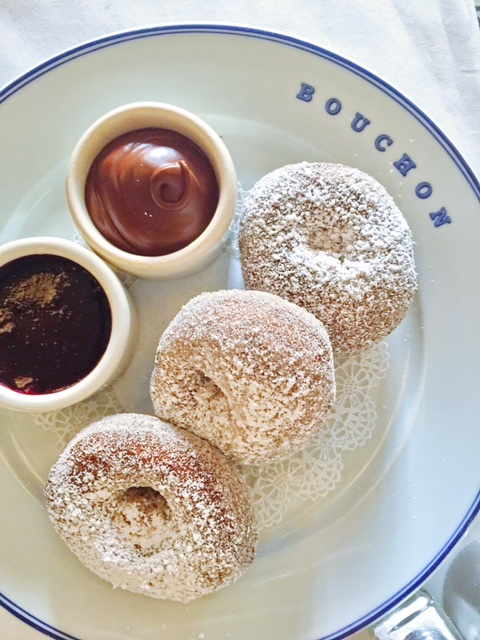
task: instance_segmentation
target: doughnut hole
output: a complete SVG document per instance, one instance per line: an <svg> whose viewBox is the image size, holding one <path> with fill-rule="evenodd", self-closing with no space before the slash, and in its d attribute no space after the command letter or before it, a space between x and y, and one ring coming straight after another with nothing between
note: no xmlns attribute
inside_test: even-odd
<svg viewBox="0 0 480 640"><path fill-rule="evenodd" d="M229 431L236 437L241 437L241 431L237 423L245 419L243 403L243 398L238 398L231 388L226 377L216 372L215 379L195 364L187 378L183 373L174 374L189 379L185 383L188 390L188 395L181 393L177 396L175 391L169 395L169 408L163 407L162 411L164 419L184 428L195 431L195 425L202 423L207 426L216 441L223 442L225 438L231 438L225 432L226 424L229 424ZM213 369L215 365L210 362L206 369Z"/></svg>
<svg viewBox="0 0 480 640"><path fill-rule="evenodd" d="M346 227L342 229L333 225L328 227L317 224L311 226L308 232L307 241L307 247L314 252L324 252L339 260L341 263L346 258L356 238L356 233L352 228Z"/></svg>
<svg viewBox="0 0 480 640"><path fill-rule="evenodd" d="M232 389L231 389L225 376L221 376L222 380L222 386L212 378L205 374L202 370L198 369L195 375L196 384L194 386L193 396L195 405L191 410L194 421L203 420L208 420L208 414L213 411L215 416L220 416L233 422L230 427L234 432L239 433L235 423L239 419L243 419L243 397L240 401ZM222 421L215 426L216 421L214 419L209 427L216 430L223 430L224 426Z"/></svg>
<svg viewBox="0 0 480 640"><path fill-rule="evenodd" d="M157 547L157 539L159 535L165 536L165 530L169 528L172 518L172 511L164 495L150 486L132 486L120 492L117 496L117 504L114 513L112 523L120 539L130 540L136 550L141 554L147 555L154 552Z"/></svg>
<svg viewBox="0 0 480 640"><path fill-rule="evenodd" d="M154 512L163 517L165 521L169 520L172 514L171 510L165 497L159 491L147 486L134 486L125 490L121 495L121 499L127 504L135 505L137 509L147 515Z"/></svg>
<svg viewBox="0 0 480 640"><path fill-rule="evenodd" d="M199 369L194 372L194 381L195 381L193 394L199 402L200 396L206 401L214 401L228 404L228 399L225 393L217 383L202 370Z"/></svg>

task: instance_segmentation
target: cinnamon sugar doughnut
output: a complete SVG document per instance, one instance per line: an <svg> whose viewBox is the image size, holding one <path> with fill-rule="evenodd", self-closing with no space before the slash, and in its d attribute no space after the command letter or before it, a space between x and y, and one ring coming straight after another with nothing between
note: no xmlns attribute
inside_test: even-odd
<svg viewBox="0 0 480 640"><path fill-rule="evenodd" d="M156 415L175 424L181 425L214 444L226 454L246 463L260 464L286 458L303 448L323 426L336 396L331 344L322 323L305 310L274 295L255 291L230 290L201 294L187 303L167 328L160 340L151 381L151 397Z"/></svg>
<svg viewBox="0 0 480 640"><path fill-rule="evenodd" d="M416 279L412 235L405 219L386 190L372 177L357 169L337 164L305 162L282 167L264 176L247 195L239 230L239 244L245 287L275 293L307 309L324 323L329 334L334 352L347 356L371 347L392 332L405 317L416 289Z"/></svg>
<svg viewBox="0 0 480 640"><path fill-rule="evenodd" d="M253 560L257 535L248 489L242 475L219 451L195 435L150 416L134 414L124 414L105 418L84 429L72 440L51 470L45 490L48 511L55 528L69 547L88 568L117 587L159 598L187 602L225 586L238 578Z"/></svg>

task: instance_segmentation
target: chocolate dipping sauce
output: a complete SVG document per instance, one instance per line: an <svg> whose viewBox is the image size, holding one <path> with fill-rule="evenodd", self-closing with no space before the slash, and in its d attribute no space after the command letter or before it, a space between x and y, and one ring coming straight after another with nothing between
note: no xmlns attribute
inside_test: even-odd
<svg viewBox="0 0 480 640"><path fill-rule="evenodd" d="M175 252L187 246L205 230L214 215L219 200L219 188L213 168L205 153L190 139L174 131L160 128L147 128L132 131L116 138L103 149L94 161L87 177L85 192L86 207L93 222L106 239L118 248L130 253L145 256L160 256Z"/></svg>
<svg viewBox="0 0 480 640"><path fill-rule="evenodd" d="M112 318L108 299L96 279L84 268L68 259L52 255L34 255L14 260L0 268L0 384L22 393L41 394L56 392L75 384L91 372L105 352L111 333Z"/></svg>

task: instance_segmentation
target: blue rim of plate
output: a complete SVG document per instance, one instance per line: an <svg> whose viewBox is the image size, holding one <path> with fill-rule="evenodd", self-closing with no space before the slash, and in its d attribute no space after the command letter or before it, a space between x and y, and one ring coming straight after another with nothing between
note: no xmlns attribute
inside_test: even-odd
<svg viewBox="0 0 480 640"><path fill-rule="evenodd" d="M166 35L191 34L224 34L270 41L304 51L332 62L352 72L380 90L406 109L409 113L427 129L455 163L480 201L480 185L472 171L456 148L428 116L427 116L407 98L393 87L371 72L351 61L319 46L288 35L250 27L230 25L188 23L142 28L119 32L81 44L48 59L8 84L0 90L0 104L40 77L75 59L108 47L135 40ZM444 560L464 534L480 510L480 490L465 516L444 546L424 569L399 591L360 618L333 633L315 640L340 640L369 626L400 604L403 600L416 591ZM76 636L63 632L34 616L0 592L0 605L16 617L34 629L55 640L84 640Z"/></svg>

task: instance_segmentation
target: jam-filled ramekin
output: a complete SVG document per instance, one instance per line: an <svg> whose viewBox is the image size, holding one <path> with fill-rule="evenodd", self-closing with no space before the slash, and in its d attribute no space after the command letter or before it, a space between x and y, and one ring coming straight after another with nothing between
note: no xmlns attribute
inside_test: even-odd
<svg viewBox="0 0 480 640"><path fill-rule="evenodd" d="M114 271L92 251L70 240L50 237L16 239L0 247L0 406L13 410L35 412L58 410L79 402L89 397L116 378L125 368L132 354L135 337L135 310L126 291Z"/></svg>
<svg viewBox="0 0 480 640"><path fill-rule="evenodd" d="M120 107L106 114L90 126L78 142L70 158L66 186L68 204L75 225L91 249L114 267L143 278L168 279L189 275L209 264L220 252L234 216L237 194L237 179L234 165L228 149L215 130L195 114L172 105L153 102L139 102ZM195 147L195 157L184 153L185 147L177 148L177 140L171 141L172 137L182 138L179 144ZM202 154L210 174L199 174L198 154ZM161 136L169 134L168 140L163 142Z"/></svg>

